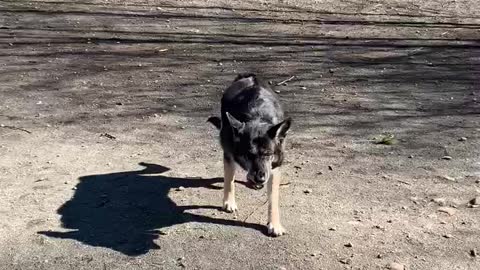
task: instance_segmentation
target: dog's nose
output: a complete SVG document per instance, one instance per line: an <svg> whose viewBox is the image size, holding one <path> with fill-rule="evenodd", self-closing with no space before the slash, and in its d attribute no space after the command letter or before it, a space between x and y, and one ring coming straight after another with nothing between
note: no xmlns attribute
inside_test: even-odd
<svg viewBox="0 0 480 270"><path fill-rule="evenodd" d="M264 183L266 181L265 172L258 172L257 175L256 179L258 183Z"/></svg>

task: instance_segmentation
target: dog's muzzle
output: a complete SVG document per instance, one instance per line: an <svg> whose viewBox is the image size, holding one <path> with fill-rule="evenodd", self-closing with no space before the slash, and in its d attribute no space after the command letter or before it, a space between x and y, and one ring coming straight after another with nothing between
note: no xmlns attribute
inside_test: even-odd
<svg viewBox="0 0 480 270"><path fill-rule="evenodd" d="M252 189L259 190L263 188L266 182L265 177L264 177L257 179L255 178L258 178L250 175L247 175L247 180L249 184L249 185Z"/></svg>

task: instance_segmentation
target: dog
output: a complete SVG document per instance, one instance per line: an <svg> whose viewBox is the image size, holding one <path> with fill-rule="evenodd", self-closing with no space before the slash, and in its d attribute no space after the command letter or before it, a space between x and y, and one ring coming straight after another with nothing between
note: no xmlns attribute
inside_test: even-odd
<svg viewBox="0 0 480 270"><path fill-rule="evenodd" d="M286 135L291 125L291 118L285 118L283 109L277 95L254 74L239 74L233 82L224 92L221 102L221 117L212 116L207 120L220 130L220 142L223 150L224 174L224 188L223 209L228 212L234 212L238 210L235 199L235 188L234 183L235 163L247 172L247 181L254 189L260 189L267 185L268 189L269 208L268 213L268 234L272 236L280 236L286 233L280 221L279 204L279 189L281 178L280 168L284 159L284 148Z"/></svg>

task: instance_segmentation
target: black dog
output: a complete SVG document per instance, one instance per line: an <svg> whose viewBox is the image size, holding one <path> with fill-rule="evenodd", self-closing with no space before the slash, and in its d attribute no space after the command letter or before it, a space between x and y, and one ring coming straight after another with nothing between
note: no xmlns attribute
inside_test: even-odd
<svg viewBox="0 0 480 270"><path fill-rule="evenodd" d="M291 118L284 118L284 112L277 96L269 87L261 83L254 74L240 74L224 93L221 102L221 117L211 117L207 120L220 129L220 140L224 153L224 191L223 208L228 212L233 212L237 210L234 187L235 162L247 172L247 180L258 190L268 183L269 204L268 233L273 236L279 236L286 233L280 222L279 207L279 188L281 175L280 170L284 157L284 143L286 134L291 124Z"/></svg>

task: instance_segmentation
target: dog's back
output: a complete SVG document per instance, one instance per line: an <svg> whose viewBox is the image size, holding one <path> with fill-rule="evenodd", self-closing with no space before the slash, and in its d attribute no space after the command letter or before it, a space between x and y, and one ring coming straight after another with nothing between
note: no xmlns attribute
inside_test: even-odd
<svg viewBox="0 0 480 270"><path fill-rule="evenodd" d="M265 85L253 74L245 74L243 75L238 75L230 87L224 92L221 104L222 125L228 125L229 121L226 117L226 112L230 113L233 116L240 121L246 123L254 121L261 125L267 124L269 125L276 124L282 121L284 116L283 110L279 101L276 95L269 87Z"/></svg>

